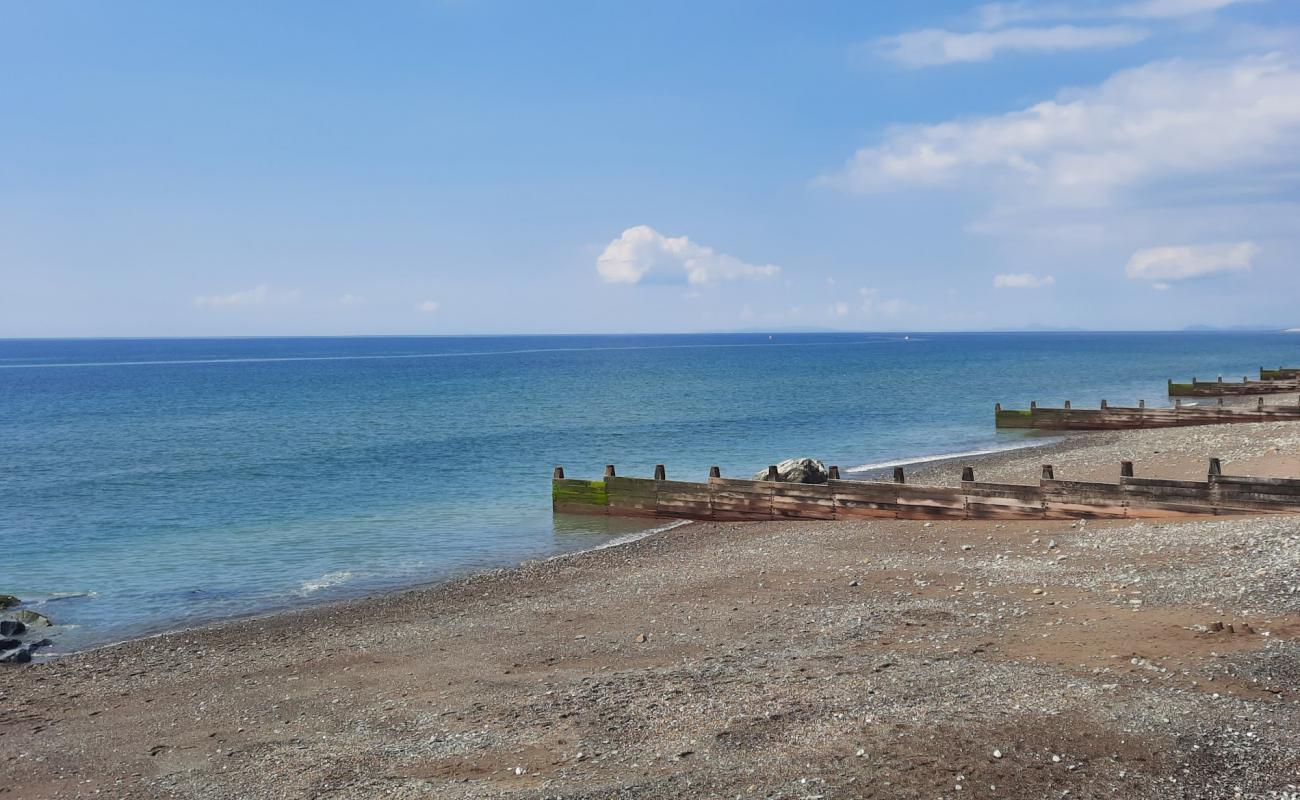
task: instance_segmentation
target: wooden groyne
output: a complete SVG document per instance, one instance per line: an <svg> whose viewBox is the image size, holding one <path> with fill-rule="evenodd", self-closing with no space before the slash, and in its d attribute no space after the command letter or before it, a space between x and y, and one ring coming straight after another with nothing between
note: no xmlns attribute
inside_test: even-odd
<svg viewBox="0 0 1300 800"><path fill-rule="evenodd" d="M1253 380L1243 376L1241 383L1226 381L1221 376L1215 381L1200 381L1193 377L1192 383L1177 383L1172 380L1168 381L1168 396L1176 397L1246 396L1264 394L1287 393L1300 391L1300 380L1295 379L1275 378Z"/></svg>
<svg viewBox="0 0 1300 800"><path fill-rule="evenodd" d="M997 428L1060 430L1123 430L1280 421L1300 421L1300 404L1265 406L1261 398L1255 405L1246 407L1226 407L1221 402L1212 406L1186 406L1176 399L1174 407L1150 408L1143 403L1137 407L1110 406L1104 399L1098 409L1074 408L1068 400L1063 408L1041 408L1032 402L1029 409L1003 409L1000 404L995 405L995 424Z"/></svg>
<svg viewBox="0 0 1300 800"><path fill-rule="evenodd" d="M786 519L831 520L865 518L921 519L1102 519L1190 517L1237 514L1300 513L1300 480L1224 476L1218 460L1211 459L1206 481L1179 481L1135 477L1132 462L1121 462L1118 483L1057 480L1052 465L1043 465L1040 483L1026 485L977 482L973 467L964 467L959 487L908 484L900 467L893 482L841 480L834 466L826 484L803 484L723 478L715 466L706 482L669 481L661 465L653 478L617 478L611 465L602 480L569 480L558 466L553 477L553 508L555 512L720 521L752 521Z"/></svg>
<svg viewBox="0 0 1300 800"><path fill-rule="evenodd" d="M1275 370L1270 370L1260 367L1260 381L1267 381L1292 380L1300 380L1300 367L1294 368L1290 368L1280 367Z"/></svg>

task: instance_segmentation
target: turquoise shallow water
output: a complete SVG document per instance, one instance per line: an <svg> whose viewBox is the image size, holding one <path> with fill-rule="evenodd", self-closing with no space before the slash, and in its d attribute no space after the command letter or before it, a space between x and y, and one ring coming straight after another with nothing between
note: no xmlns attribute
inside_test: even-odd
<svg viewBox="0 0 1300 800"><path fill-rule="evenodd" d="M36 602L65 627L56 647L68 650L195 623L436 580L463 572L597 546L647 527L645 522L551 516L549 505L550 468L562 463L571 476L597 476L608 461L625 474L648 474L655 463L666 463L670 477L699 480L716 463L729 475L747 475L780 458L807 454L850 468L908 458L1024 445L1027 436L993 430L992 404L1131 402L1163 403L1166 377L1240 377L1261 367L1300 363L1300 339L1287 334L862 334L169 340L0 341L0 542L0 590Z"/></svg>

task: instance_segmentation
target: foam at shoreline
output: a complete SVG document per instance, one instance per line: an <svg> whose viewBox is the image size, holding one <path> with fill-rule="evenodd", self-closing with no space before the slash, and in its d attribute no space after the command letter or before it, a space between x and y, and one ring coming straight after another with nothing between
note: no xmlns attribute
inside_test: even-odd
<svg viewBox="0 0 1300 800"><path fill-rule="evenodd" d="M850 473L862 473L880 469L929 463L960 458L970 458L1053 446L1063 441L1060 436L1036 441L977 450L947 453L860 465L844 470Z"/></svg>

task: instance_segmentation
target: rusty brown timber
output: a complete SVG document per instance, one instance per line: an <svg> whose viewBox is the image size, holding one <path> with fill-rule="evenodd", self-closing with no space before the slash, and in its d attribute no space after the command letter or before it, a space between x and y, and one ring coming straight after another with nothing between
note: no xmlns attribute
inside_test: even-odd
<svg viewBox="0 0 1300 800"><path fill-rule="evenodd" d="M1217 460L1212 460L1207 481L1182 481L1122 476L1117 484L1056 480L1052 468L1044 466L1044 478L1036 485L986 483L970 480L953 487L833 479L824 484L802 484L712 477L701 483L611 476L599 481L565 479L559 468L553 481L553 508L555 512L724 521L810 519L894 518L899 519L1093 519L1160 518L1272 513L1300 513L1300 480L1222 476Z"/></svg>
<svg viewBox="0 0 1300 800"><path fill-rule="evenodd" d="M1120 407L1104 405L1100 409L1058 408L1041 408L1034 404L1028 409L1004 409L999 405L995 406L995 423L998 428L1061 430L1123 430L1239 423L1251 423L1285 421L1300 421L1300 401L1295 404L1266 406L1261 402L1247 407L1225 407L1220 405L1192 406L1176 405L1170 408Z"/></svg>
<svg viewBox="0 0 1300 800"><path fill-rule="evenodd" d="M1300 380L1281 378L1262 378L1266 373L1261 371L1261 380L1250 380L1244 377L1241 382L1225 381L1221 376L1215 381L1200 381L1195 378L1189 383L1179 383L1169 380L1167 385L1168 395L1174 397L1247 396L1262 394L1291 393L1300 391Z"/></svg>

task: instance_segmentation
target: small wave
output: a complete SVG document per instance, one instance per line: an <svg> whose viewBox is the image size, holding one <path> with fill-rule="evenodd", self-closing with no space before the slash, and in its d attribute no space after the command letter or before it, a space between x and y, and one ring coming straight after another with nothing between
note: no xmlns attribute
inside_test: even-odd
<svg viewBox="0 0 1300 800"><path fill-rule="evenodd" d="M683 519L673 521L663 525L617 537L592 547L567 553L562 553L549 557L544 561L551 561L563 559L579 554L588 553L635 542L655 534L660 533L690 524L692 520Z"/></svg>
<svg viewBox="0 0 1300 800"><path fill-rule="evenodd" d="M100 593L93 591L82 591L80 592L37 592L27 593L19 592L18 594L24 605L39 606L60 601L78 599L93 599L98 597Z"/></svg>
<svg viewBox="0 0 1300 800"><path fill-rule="evenodd" d="M928 463L952 459L974 457L1036 448L1058 443L1063 440L1059 438L1050 438L1027 443L1002 446L978 450L948 453L860 465L847 469L846 472L857 473L879 469Z"/></svg>
<svg viewBox="0 0 1300 800"><path fill-rule="evenodd" d="M337 571L324 574L317 578L304 581L296 593L300 596L309 596L324 589L342 585L352 580L355 575L350 571Z"/></svg>

